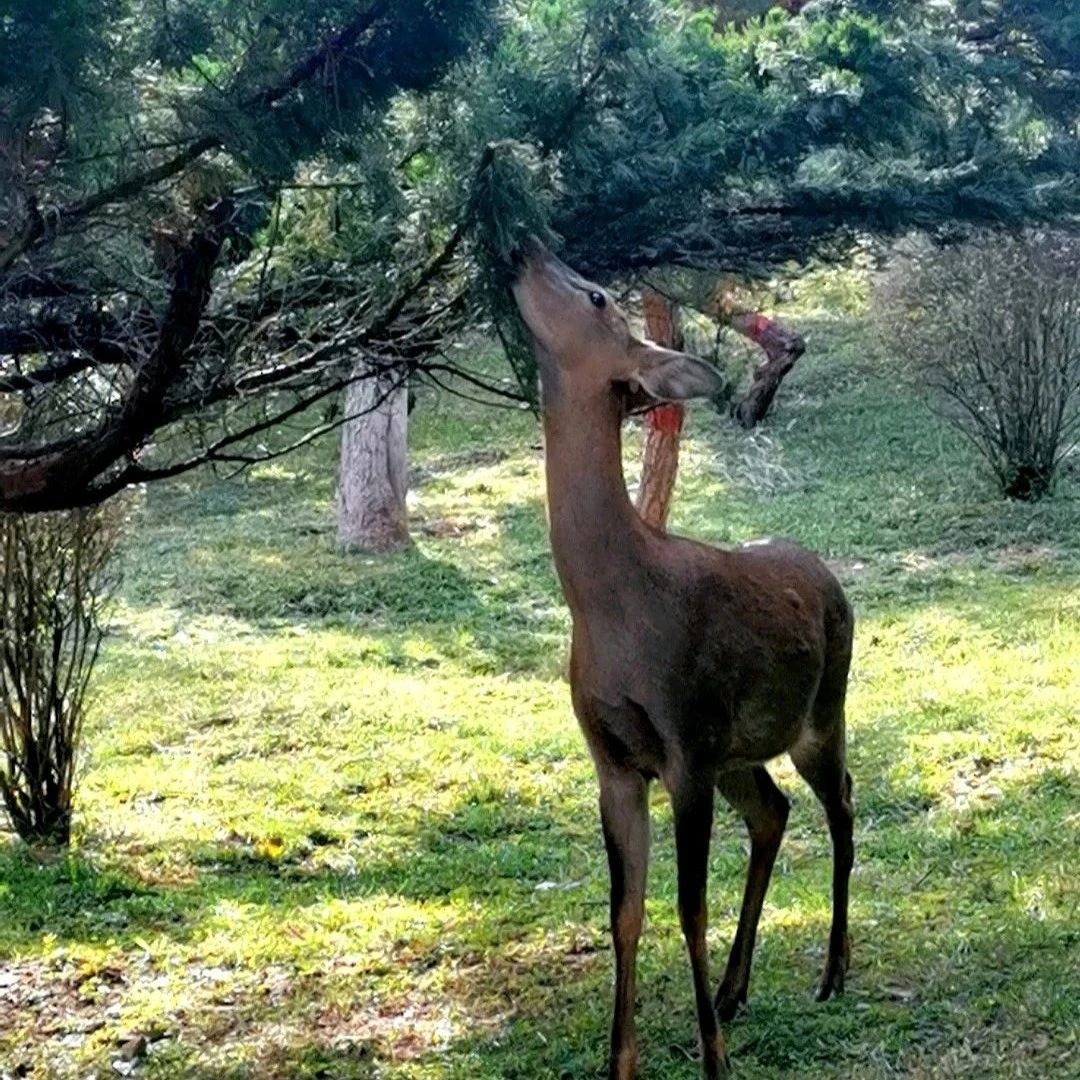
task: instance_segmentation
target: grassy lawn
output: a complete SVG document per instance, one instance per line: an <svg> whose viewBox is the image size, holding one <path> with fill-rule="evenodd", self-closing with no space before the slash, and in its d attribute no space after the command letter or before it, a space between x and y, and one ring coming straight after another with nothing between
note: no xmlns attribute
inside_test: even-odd
<svg viewBox="0 0 1080 1080"><path fill-rule="evenodd" d="M387 560L339 556L333 548L333 446L327 443L231 482L191 481L152 489L127 551L123 600L99 669L74 848L68 857L42 862L0 842L0 1076L85 1078L127 1071L118 1044L139 1033L151 1040L133 1075L172 1080L595 1078L604 1067L612 962L607 938L606 877L591 771L560 674L569 630L547 551L536 421L425 397L413 419L415 549ZM763 917L748 1011L727 1029L737 1078L1060 1078L1080 1076L1080 482L1075 471L1041 507L999 502L971 450L896 386L860 328L807 317L811 351L790 380L767 430L750 439L701 407L694 411L672 528L721 543L786 533L829 556L850 591L859 619L849 716L857 820L852 909L854 953L847 995L822 1006L810 1001L827 942L830 851L821 809L785 760L773 769L795 806ZM639 1014L644 1080L697 1078L690 982L677 922L670 813L657 792L648 921L641 957ZM724 809L715 828L711 882L713 969L718 978L740 902L746 847L742 826Z"/></svg>

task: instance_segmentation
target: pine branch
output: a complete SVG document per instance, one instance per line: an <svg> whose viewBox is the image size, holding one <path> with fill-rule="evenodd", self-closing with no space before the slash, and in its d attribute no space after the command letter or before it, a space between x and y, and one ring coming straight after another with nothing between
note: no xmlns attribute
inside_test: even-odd
<svg viewBox="0 0 1080 1080"><path fill-rule="evenodd" d="M34 205L29 208L29 221L21 235L0 252L0 274L20 257L55 236L60 228L76 224L103 208L121 202L180 173L208 152L220 147L222 142L219 133L205 133L191 138L183 150L158 165L135 174L65 207L52 208L46 217ZM293 92L325 66L346 53L391 6L388 0L378 0L320 46L298 62L282 79L245 99L241 104L242 111L256 114L269 109Z"/></svg>

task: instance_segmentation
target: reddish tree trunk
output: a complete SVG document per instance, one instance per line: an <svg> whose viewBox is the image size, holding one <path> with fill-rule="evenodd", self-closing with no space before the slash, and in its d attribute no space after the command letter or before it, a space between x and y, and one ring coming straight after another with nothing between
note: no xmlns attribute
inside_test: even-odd
<svg viewBox="0 0 1080 1080"><path fill-rule="evenodd" d="M720 283L709 312L761 347L767 358L755 368L752 384L743 398L732 410L736 419L744 428L751 429L764 419L782 381L806 349L801 335L760 313L735 310L730 284ZM685 410L681 404L664 404L647 413L647 430L640 485L637 496L637 509L646 522L661 530L666 527L678 471L680 443ZM683 348L675 304L654 290L646 288L642 296L646 336L659 344L674 348Z"/></svg>
<svg viewBox="0 0 1080 1080"><path fill-rule="evenodd" d="M751 429L764 419L782 381L805 350L805 342L800 335L780 323L746 307L748 294L738 279L727 277L719 281L705 310L711 317L730 326L742 335L760 346L767 358L755 368L751 385L743 399L733 408L733 415L744 428Z"/></svg>
<svg viewBox="0 0 1080 1080"><path fill-rule="evenodd" d="M646 421L647 432L643 456L641 479L637 496L637 509L647 523L659 529L665 529L678 469L680 440L685 411L681 404L673 403L661 405L649 411ZM675 306L663 296L647 287L642 297L646 336L658 344L673 348L682 348L682 341Z"/></svg>
<svg viewBox="0 0 1080 1080"><path fill-rule="evenodd" d="M763 315L755 313L742 313L731 316L730 324L735 330L759 345L766 352L766 360L755 368L752 384L744 397L734 409L734 416L744 428L751 429L764 419L782 381L805 350L805 343L800 335Z"/></svg>

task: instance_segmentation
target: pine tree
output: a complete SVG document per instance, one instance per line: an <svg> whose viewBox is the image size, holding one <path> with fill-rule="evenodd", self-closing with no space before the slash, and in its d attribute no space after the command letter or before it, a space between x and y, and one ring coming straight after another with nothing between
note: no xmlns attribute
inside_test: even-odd
<svg viewBox="0 0 1080 1080"><path fill-rule="evenodd" d="M113 491L211 461L242 465L291 446L290 420L349 384L358 354L380 367L445 379L442 347L466 326L493 319L526 390L534 381L506 296L507 252L528 230L546 236L581 272L609 280L672 267L753 277L785 263L843 257L856 238L920 227L948 240L969 223L1011 225L1071 218L1080 206L1077 73L1080 18L1067 0L819 0L814 4L684 3L679 0L550 0L526 7L497 0L313 0L163 5L145 0L65 0L44 12L37 0L15 0L0 27L0 97L5 145L0 162L0 386L18 420L1 439L0 506L38 509L99 500ZM475 369L452 364L484 394L505 392Z"/></svg>

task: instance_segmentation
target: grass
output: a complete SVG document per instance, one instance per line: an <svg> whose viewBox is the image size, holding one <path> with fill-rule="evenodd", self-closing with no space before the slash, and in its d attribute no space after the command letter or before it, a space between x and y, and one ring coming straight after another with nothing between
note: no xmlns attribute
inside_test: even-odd
<svg viewBox="0 0 1080 1080"><path fill-rule="evenodd" d="M129 1072L157 1080L334 1078L517 1080L596 1077L603 1071L610 991L605 865L596 817L594 781L560 675L568 628L547 552L535 421L425 397L413 419L415 548L382 560L336 554L332 526L333 446L326 444L228 483L200 479L153 488L125 552L126 590L97 678L74 849L52 860L0 845L0 1075L77 1078ZM727 1028L737 1078L1075 1077L1080 1056L1080 933L1076 868L1080 859L1080 483L1067 475L1054 499L1034 507L999 502L973 454L891 380L860 326L807 317L811 351L786 386L768 430L749 438L699 407L694 412L672 528L722 543L782 532L832 558L860 617L849 716L857 808L853 970L843 999L812 1004L828 926L829 846L820 810L785 761L773 769L795 804L761 927L749 1011ZM639 1005L644 1077L696 1078L691 992L675 910L670 814L659 793ZM710 938L717 977L737 914L746 851L742 828L722 811L714 838ZM141 1033L150 1054L126 1061L120 1044Z"/></svg>

